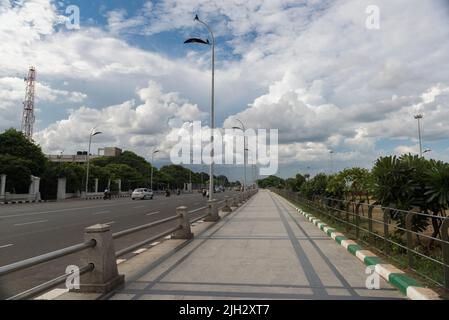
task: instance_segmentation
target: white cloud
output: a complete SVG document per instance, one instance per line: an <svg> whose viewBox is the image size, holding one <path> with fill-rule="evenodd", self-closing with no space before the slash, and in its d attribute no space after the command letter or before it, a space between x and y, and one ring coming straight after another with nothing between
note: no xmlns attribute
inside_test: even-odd
<svg viewBox="0 0 449 320"><path fill-rule="evenodd" d="M82 26L78 32L56 31L53 27L62 19L47 0L30 0L28 5L9 6L7 2L0 3L0 20L9 22L0 26L0 76L13 78L30 65L36 65L45 84L53 90L48 96L57 99L76 99L76 92L81 92L82 101L95 102L95 107L74 109L69 118L53 124L41 132L41 142L51 150L64 141L59 136L59 126L73 126L78 121L88 121L85 129L101 118L108 119L107 125L123 129L122 147L144 147L162 139L168 131L162 118L171 115L187 120L204 115L200 110L208 111L210 76L208 52L191 52L181 58L170 58L161 54L132 47L119 36L123 33L153 34L173 30L192 35L205 35L206 31L193 22L194 13L211 22L217 34L227 36L218 38L217 93L217 112L224 120L224 126L229 127L235 117L245 121L248 127L280 129L281 151L286 163L328 161L328 148L336 149L335 159L343 165L356 159L369 164L378 154L396 150L379 150L378 140L416 141L417 129L413 116L418 110L424 113L423 141L437 142L448 137L449 69L449 45L448 6L442 1L401 0L395 1L379 0L375 2L381 8L381 29L373 31L365 29L365 7L373 2L367 0L307 1L277 1L265 2L255 1L167 0L148 5L132 17L122 10L109 11L108 24L104 30ZM144 104L136 106L131 98L137 87L143 87L150 79L162 84L169 93L164 93L154 84L136 92ZM67 143L85 140L74 131L69 135L62 134ZM230 53L222 51L226 44L235 55L233 60L225 60ZM33 14L32 5L40 5L39 14ZM150 143L145 139L151 133Z"/></svg>
<svg viewBox="0 0 449 320"><path fill-rule="evenodd" d="M196 119L203 119L205 115L198 107L179 97L178 93L164 93L157 83L150 81L147 87L139 89L136 93L143 104L136 105L134 100L127 101L121 104L107 107L100 110L84 107L71 111L68 119L58 121L45 129L35 134L34 139L42 146L44 151L50 153L60 150L73 151L85 149L86 139L90 131L95 126L104 134L95 138L98 143L130 148L134 150L139 150L142 155L147 155L151 147L162 145L168 133L175 129L170 127L169 122L170 118L178 119L182 122L190 121L192 117Z"/></svg>

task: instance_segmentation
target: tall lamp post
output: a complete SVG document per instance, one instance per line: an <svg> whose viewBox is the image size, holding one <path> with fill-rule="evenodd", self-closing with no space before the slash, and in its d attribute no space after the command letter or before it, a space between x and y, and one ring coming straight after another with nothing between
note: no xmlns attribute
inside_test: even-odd
<svg viewBox="0 0 449 320"><path fill-rule="evenodd" d="M93 128L90 133L89 138L88 150L87 155L87 164L86 173L85 192L87 197L88 189L89 172L90 160L90 153L91 147L92 137L102 133L103 132L95 131L95 128Z"/></svg>
<svg viewBox="0 0 449 320"><path fill-rule="evenodd" d="M157 150L153 150L152 153L151 171L150 186L151 190L153 190L153 179L154 163L154 155L159 152L161 151L159 150L155 149Z"/></svg>
<svg viewBox="0 0 449 320"><path fill-rule="evenodd" d="M239 122L241 126L239 127L237 126L233 127L233 129L240 130L243 132L244 138L244 172L243 187L243 191L246 191L246 172L247 154L247 150L248 152L247 146L245 132L246 130L244 125L242 121L238 119L234 119Z"/></svg>
<svg viewBox="0 0 449 320"><path fill-rule="evenodd" d="M331 171L330 173L332 174L334 170L333 161L333 157L334 151L332 150L329 151L330 155L331 167Z"/></svg>
<svg viewBox="0 0 449 320"><path fill-rule="evenodd" d="M423 117L423 115L422 114L418 114L413 117L418 121L418 127L419 143L420 157L424 156L423 155L422 145L421 128L421 120Z"/></svg>
<svg viewBox="0 0 449 320"><path fill-rule="evenodd" d="M185 41L184 44L192 43L196 43L206 45L211 45L212 55L212 66L211 95L211 135L210 139L211 145L211 150L210 152L211 160L209 172L210 177L209 182L209 200L213 200L214 182L214 139L215 119L214 115L215 95L215 38L213 33L210 27L206 23L199 19L198 15L196 15L194 20L202 24L206 27L210 34L212 41L212 45L207 38L207 40L196 38L191 38Z"/></svg>

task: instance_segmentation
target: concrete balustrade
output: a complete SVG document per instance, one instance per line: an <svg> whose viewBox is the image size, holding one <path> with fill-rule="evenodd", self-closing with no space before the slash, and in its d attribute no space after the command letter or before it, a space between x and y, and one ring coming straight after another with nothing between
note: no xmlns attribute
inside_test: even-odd
<svg viewBox="0 0 449 320"><path fill-rule="evenodd" d="M225 199L225 205L222 209L223 212L232 212L231 205L231 201L229 196L226 196Z"/></svg>
<svg viewBox="0 0 449 320"><path fill-rule="evenodd" d="M191 229L188 211L186 206L182 206L175 209L178 217L178 225L180 226L180 230L176 231L172 236L173 239L192 239L194 235L191 231Z"/></svg>
<svg viewBox="0 0 449 320"><path fill-rule="evenodd" d="M212 222L218 221L220 218L220 216L218 214L217 200L213 199L208 201L208 215L205 219L205 221Z"/></svg>
<svg viewBox="0 0 449 320"><path fill-rule="evenodd" d="M70 290L75 292L106 293L124 284L124 276L118 274L114 244L111 231L109 225L103 224L98 224L93 226L86 228L84 237L86 241L94 240L96 244L94 247L87 249L86 253L81 259L84 265L93 264L94 268L91 272L81 275L80 282L80 288Z"/></svg>
<svg viewBox="0 0 449 320"><path fill-rule="evenodd" d="M79 287L72 288L69 292L92 293L98 293L103 294L108 293L124 285L125 277L118 272L117 259L117 254L114 247L114 239L110 225L104 224L96 224L85 229L84 236L85 243L92 243L92 239L95 244L82 249L81 260L81 265L88 266L92 266L92 271L82 273L80 277ZM194 235L191 230L191 226L188 209L185 205L176 208L177 220L179 229L174 232L171 237L173 239L192 239ZM256 190L230 197L226 196L225 205L222 209L223 212L232 212L231 206L239 206L238 202L243 200L243 198L249 198L258 192ZM219 212L219 207L216 200L208 200L207 215L204 220L208 222L215 222L220 219ZM65 196L65 178L58 179L58 196ZM6 175L1 175L2 182L0 183L0 187L5 183ZM58 258L64 256L58 254ZM140 245L135 243L133 246Z"/></svg>
<svg viewBox="0 0 449 320"><path fill-rule="evenodd" d="M238 196L233 196L232 201L232 207L237 207L235 208L239 207L239 200Z"/></svg>

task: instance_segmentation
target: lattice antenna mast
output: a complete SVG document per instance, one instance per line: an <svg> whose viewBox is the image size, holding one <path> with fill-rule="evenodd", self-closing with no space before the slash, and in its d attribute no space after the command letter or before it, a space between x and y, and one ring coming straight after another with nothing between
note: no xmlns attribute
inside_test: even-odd
<svg viewBox="0 0 449 320"><path fill-rule="evenodd" d="M29 72L27 78L24 79L26 83L26 88L25 99L23 103L24 107L23 111L22 124L22 133L30 140L32 140L33 132L33 128L35 120L34 111L35 89L36 71L34 67L30 67Z"/></svg>

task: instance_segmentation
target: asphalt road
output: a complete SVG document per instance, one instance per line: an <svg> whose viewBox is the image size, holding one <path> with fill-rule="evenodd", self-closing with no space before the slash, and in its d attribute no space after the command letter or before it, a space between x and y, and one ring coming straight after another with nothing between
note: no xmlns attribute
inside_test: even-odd
<svg viewBox="0 0 449 320"><path fill-rule="evenodd" d="M109 200L76 200L61 202L33 204L5 205L0 207L0 266L2 266L83 242L83 232L86 227L100 223L111 225L112 232L116 232L176 215L176 207L183 205L191 210L205 206L207 199L199 193L167 197L157 196L152 200L132 200L128 198L124 198ZM0 279L0 300L8 297L65 273L65 268L71 264L77 264L80 260L78 253L28 269L13 273ZM158 234L175 226L177 222L173 221L125 237L114 241L116 251ZM219 200L232 193L215 193L215 198Z"/></svg>

